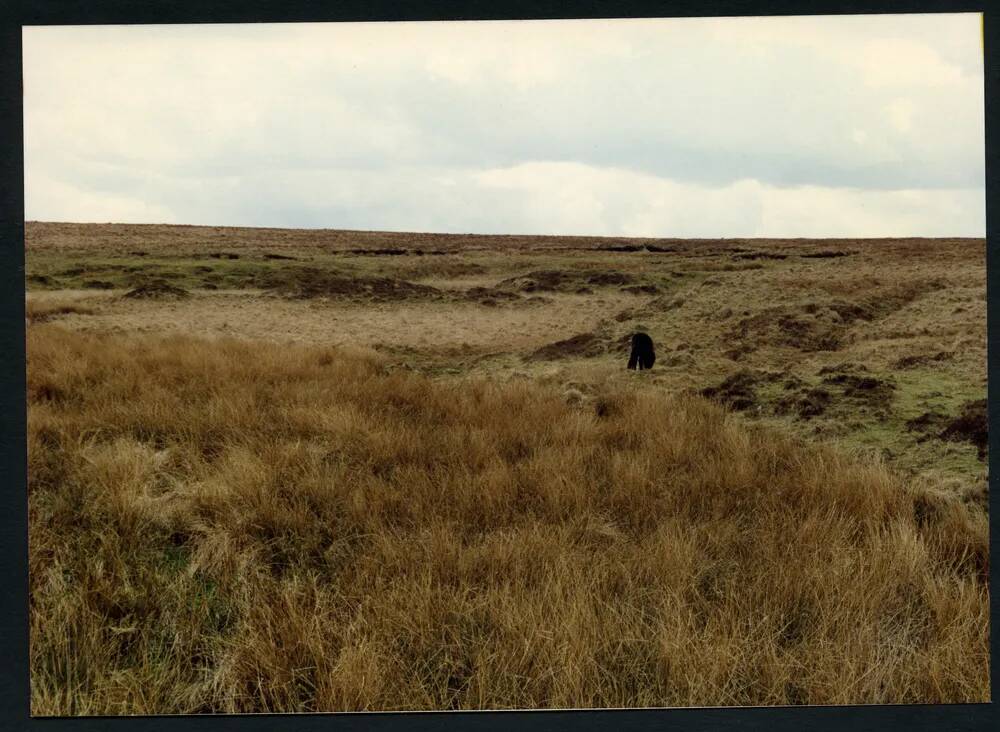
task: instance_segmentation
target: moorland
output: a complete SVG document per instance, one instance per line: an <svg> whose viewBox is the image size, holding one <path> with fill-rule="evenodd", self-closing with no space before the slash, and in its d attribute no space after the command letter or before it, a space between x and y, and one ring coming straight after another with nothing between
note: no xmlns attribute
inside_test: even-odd
<svg viewBox="0 0 1000 732"><path fill-rule="evenodd" d="M30 222L26 225L32 712L58 714L952 702L986 701L989 693L985 247L983 239L707 240L492 236ZM626 371L630 336L650 333L658 354L652 371Z"/></svg>

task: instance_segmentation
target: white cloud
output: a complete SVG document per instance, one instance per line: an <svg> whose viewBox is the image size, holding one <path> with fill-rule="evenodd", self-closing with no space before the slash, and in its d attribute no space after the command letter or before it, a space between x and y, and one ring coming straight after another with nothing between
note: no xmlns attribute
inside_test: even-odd
<svg viewBox="0 0 1000 732"><path fill-rule="evenodd" d="M616 169L603 169L564 163L532 163L477 174L474 180L488 188L524 196L536 227L547 227L546 232L617 234L636 236L710 236L719 229L734 237L784 237L980 235L976 224L984 215L985 201L979 190L908 190L877 192L809 186L786 188L771 186L755 180L743 180L721 187L700 186Z"/></svg>
<svg viewBox="0 0 1000 732"><path fill-rule="evenodd" d="M922 86L945 86L962 84L966 76L958 65L946 62L932 46L912 40L896 38L885 38L865 42L861 52L855 57L863 72L865 83L880 87L895 87L905 85Z"/></svg>
<svg viewBox="0 0 1000 732"><path fill-rule="evenodd" d="M31 174L26 177L26 193L35 203L34 215L27 218L38 220L108 223L187 223L177 220L168 207L126 195L83 190L41 174Z"/></svg>
<svg viewBox="0 0 1000 732"><path fill-rule="evenodd" d="M98 195L33 177L28 188L36 197L71 212L73 221L160 221L211 225L224 221L260 226L327 226L331 220L344 228L369 229L373 220L385 230L672 237L980 236L985 202L981 191L973 189L874 191L816 186L776 187L749 178L718 187L680 181L629 170L555 161L533 161L502 168L480 169L402 167L389 172L369 169L268 171L250 176L228 176L202 181L164 176L153 184L163 206L148 206L139 198ZM176 205L186 208L183 220L172 213Z"/></svg>
<svg viewBox="0 0 1000 732"><path fill-rule="evenodd" d="M891 124L898 132L906 134L912 131L915 111L915 106L910 100L903 98L897 98L889 102L885 109L889 120Z"/></svg>
<svg viewBox="0 0 1000 732"><path fill-rule="evenodd" d="M182 222L412 229L532 232L570 226L566 233L637 233L718 236L797 225L804 231L847 231L860 222L874 230L951 225L982 235L982 206L968 203L983 198L984 160L983 80L978 15L824 17L504 22L50 27L24 29L25 147L28 218L77 219L91 209L122 217L165 215ZM949 211L959 199L966 219L905 216L898 191L918 191L927 211ZM798 205L816 206L813 216L794 214ZM860 214L837 213L835 204Z"/></svg>

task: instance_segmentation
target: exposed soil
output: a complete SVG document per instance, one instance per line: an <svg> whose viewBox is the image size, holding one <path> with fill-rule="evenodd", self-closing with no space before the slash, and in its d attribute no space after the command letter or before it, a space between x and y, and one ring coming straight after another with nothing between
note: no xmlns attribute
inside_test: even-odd
<svg viewBox="0 0 1000 732"><path fill-rule="evenodd" d="M605 247L601 247L598 251L622 252L631 253L643 251L647 251L646 247L642 245L610 245Z"/></svg>
<svg viewBox="0 0 1000 732"><path fill-rule="evenodd" d="M664 295L653 299L646 303L645 308L652 312L661 312L673 310L682 307L685 302L684 298L667 295Z"/></svg>
<svg viewBox="0 0 1000 732"><path fill-rule="evenodd" d="M723 352L723 355L727 358L733 361L741 361L750 354L753 353L754 349L750 344L742 343L734 347Z"/></svg>
<svg viewBox="0 0 1000 732"><path fill-rule="evenodd" d="M890 381L874 377L848 373L838 373L823 378L823 384L834 396L834 402L843 406L849 405L860 414L867 414L881 420L889 419L892 409L892 403L896 385Z"/></svg>
<svg viewBox="0 0 1000 732"><path fill-rule="evenodd" d="M783 388L787 391L791 391L804 388L808 385L801 378L794 374L787 374L784 378Z"/></svg>
<svg viewBox="0 0 1000 732"><path fill-rule="evenodd" d="M653 244L641 245L633 244L635 245L614 245L599 248L597 251L605 251L631 253L641 252L658 253L671 253L679 251L676 247L669 247L654 245Z"/></svg>
<svg viewBox="0 0 1000 732"><path fill-rule="evenodd" d="M905 426L908 431L920 433L923 436L918 440L922 441L928 439L932 436L936 436L946 428L951 420L945 414L935 411L929 411L920 415L905 422Z"/></svg>
<svg viewBox="0 0 1000 732"><path fill-rule="evenodd" d="M842 386L844 396L872 402L881 402L891 398L895 385L890 382L872 376L860 376L852 374L839 374L825 378L824 383Z"/></svg>
<svg viewBox="0 0 1000 732"><path fill-rule="evenodd" d="M988 447L988 426L987 399L965 402L959 415L950 421L938 437L942 439L954 441L969 441L977 447L979 460L985 460Z"/></svg>
<svg viewBox="0 0 1000 732"><path fill-rule="evenodd" d="M506 279L498 283L498 287L511 289L523 292L556 291L563 288L569 283L575 284L577 279L572 273L556 270L544 270L532 272L526 275Z"/></svg>
<svg viewBox="0 0 1000 732"><path fill-rule="evenodd" d="M399 248L385 248L383 249L358 249L348 250L350 251L347 253L364 256L404 256L409 253L409 249Z"/></svg>
<svg viewBox="0 0 1000 732"><path fill-rule="evenodd" d="M644 285L633 285L620 288L622 292L638 295L655 295L661 292L660 288L656 285L652 284L648 284Z"/></svg>
<svg viewBox="0 0 1000 732"><path fill-rule="evenodd" d="M863 364L848 362L843 362L838 364L824 367L817 371L818 375L823 376L833 374L837 375L844 374L853 374L861 372L867 372L868 368Z"/></svg>
<svg viewBox="0 0 1000 732"><path fill-rule="evenodd" d="M781 398L775 404L775 411L779 414L793 414L802 419L809 419L823 414L831 403L832 395L828 390L821 387L812 387Z"/></svg>
<svg viewBox="0 0 1000 732"><path fill-rule="evenodd" d="M331 297L336 298L360 298L370 301L392 301L445 299L447 295L437 288L393 278L346 275L315 268L298 268L260 275L258 282L259 286L290 297L301 298Z"/></svg>
<svg viewBox="0 0 1000 732"><path fill-rule="evenodd" d="M763 382L769 382L781 377L780 374L775 374L743 369L733 374L716 386L701 389L700 394L717 402L735 411L745 411L755 408L758 404L756 389L757 385Z"/></svg>
<svg viewBox="0 0 1000 732"><path fill-rule="evenodd" d="M833 251L825 250L820 252L806 253L799 255L803 258L813 258L817 259L830 258L837 258L841 257L852 256L856 252L838 251Z"/></svg>
<svg viewBox="0 0 1000 732"><path fill-rule="evenodd" d="M346 250L342 253L363 256L425 256L423 255L436 256L445 255L449 253L441 250L432 250L401 248L393 248L367 249L359 248Z"/></svg>
<svg viewBox="0 0 1000 732"><path fill-rule="evenodd" d="M592 357L600 355L606 351L604 342L593 332L579 334L567 339L555 342L539 348L528 356L528 360L554 360L572 357Z"/></svg>
<svg viewBox="0 0 1000 732"><path fill-rule="evenodd" d="M738 252L732 255L732 259L737 260L758 260L762 259L767 260L784 260L788 258L789 255L769 252L753 251L747 252Z"/></svg>
<svg viewBox="0 0 1000 732"><path fill-rule="evenodd" d="M170 284L162 280L153 280L140 285L125 293L122 297L133 299L185 299L190 297L190 293L184 289Z"/></svg>
<svg viewBox="0 0 1000 732"><path fill-rule="evenodd" d="M538 270L519 276L506 279L498 283L497 287L526 293L541 292L578 292L582 288L591 287L631 285L636 281L633 276L622 272L612 271L591 273L556 270Z"/></svg>
<svg viewBox="0 0 1000 732"><path fill-rule="evenodd" d="M527 302L527 300L515 293L495 288L477 286L470 288L464 292L464 297L469 300L474 301L487 306L494 307L504 303Z"/></svg>
<svg viewBox="0 0 1000 732"><path fill-rule="evenodd" d="M947 283L940 278L934 277L878 289L860 300L863 307L871 315L871 319L883 318L908 305L918 299L947 287Z"/></svg>
<svg viewBox="0 0 1000 732"><path fill-rule="evenodd" d="M823 382L826 386L838 386L842 397L853 400L865 406L883 411L887 410L894 394L896 386L893 382L866 374L866 367L850 363L845 363L837 366L821 369L819 374L824 375Z"/></svg>
<svg viewBox="0 0 1000 732"><path fill-rule="evenodd" d="M630 284L636 280L632 275L620 272L611 271L585 275L585 282L590 285L597 286L603 286L626 285Z"/></svg>
<svg viewBox="0 0 1000 732"><path fill-rule="evenodd" d="M949 360L953 358L955 354L953 351L941 351L934 354L917 354L903 357L893 362L892 368L902 370L920 367Z"/></svg>

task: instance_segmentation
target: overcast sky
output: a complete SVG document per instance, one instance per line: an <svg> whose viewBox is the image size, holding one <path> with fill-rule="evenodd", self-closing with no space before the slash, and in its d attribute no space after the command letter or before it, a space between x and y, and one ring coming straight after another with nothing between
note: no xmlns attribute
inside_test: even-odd
<svg viewBox="0 0 1000 732"><path fill-rule="evenodd" d="M712 237L757 236L983 236L985 231L983 65L979 14L769 18L413 23L45 27L24 29L26 216L27 220L196 224L453 232Z"/></svg>

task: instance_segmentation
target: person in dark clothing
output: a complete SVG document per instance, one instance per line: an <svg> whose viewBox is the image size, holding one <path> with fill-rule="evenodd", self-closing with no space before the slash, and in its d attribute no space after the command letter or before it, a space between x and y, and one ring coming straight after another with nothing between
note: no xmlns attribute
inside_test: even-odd
<svg viewBox="0 0 1000 732"><path fill-rule="evenodd" d="M650 336L644 333L637 333L632 336L631 347L631 352L627 367L630 370L634 369L638 370L649 369L654 365L655 359L655 354L653 342Z"/></svg>

